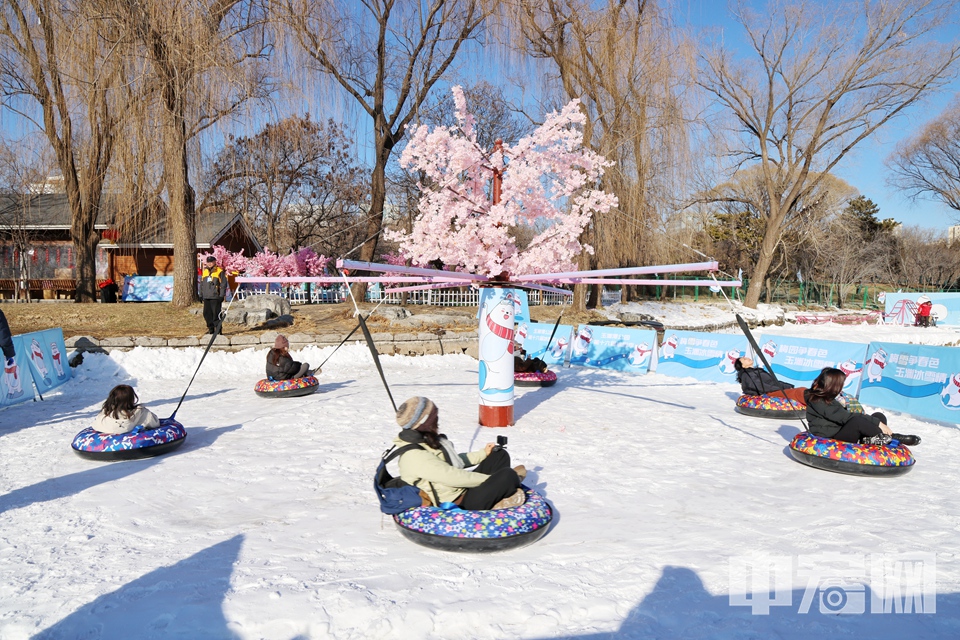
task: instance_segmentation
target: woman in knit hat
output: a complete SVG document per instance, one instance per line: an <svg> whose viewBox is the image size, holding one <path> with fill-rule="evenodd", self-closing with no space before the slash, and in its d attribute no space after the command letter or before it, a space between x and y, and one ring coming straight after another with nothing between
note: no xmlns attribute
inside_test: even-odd
<svg viewBox="0 0 960 640"><path fill-rule="evenodd" d="M404 402L397 411L397 422L403 428L393 442L399 447L417 443L422 447L405 452L399 459L400 476L402 480L419 488L425 504L439 505L448 502L456 503L463 510L482 510L507 508L522 505L526 496L520 484L526 473L523 465L511 468L508 451L491 442L482 450L459 454L446 436L438 432L438 409L432 401L424 397L413 397ZM473 472L465 469L475 466Z"/></svg>
<svg viewBox="0 0 960 640"><path fill-rule="evenodd" d="M301 363L292 359L289 353L289 341L284 335L278 334L275 340L274 347L267 353L266 374L268 378L277 381L298 378L315 374L309 370L309 363Z"/></svg>

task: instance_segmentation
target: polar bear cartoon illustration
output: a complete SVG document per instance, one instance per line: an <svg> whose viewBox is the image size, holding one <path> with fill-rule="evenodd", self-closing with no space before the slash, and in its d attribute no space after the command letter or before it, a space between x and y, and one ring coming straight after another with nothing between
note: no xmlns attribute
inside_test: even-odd
<svg viewBox="0 0 960 640"><path fill-rule="evenodd" d="M46 366L41 346L37 339L33 339L31 345L28 355L42 378L45 384L50 385L51 381L49 377L49 372Z"/></svg>
<svg viewBox="0 0 960 640"><path fill-rule="evenodd" d="M13 364L5 365L4 372L7 388L7 398L10 399L16 398L24 394L20 381L19 368L15 361Z"/></svg>
<svg viewBox="0 0 960 640"><path fill-rule="evenodd" d="M838 364L837 368L845 373L846 379L844 383L845 388L852 384L856 380L858 375L862 373L862 366L858 366L858 363L853 360L847 360Z"/></svg>
<svg viewBox="0 0 960 640"><path fill-rule="evenodd" d="M55 369L56 369L58 378L61 379L65 378L65 374L62 363L61 354L56 342L51 342L50 344L53 363Z"/></svg>
<svg viewBox="0 0 960 640"><path fill-rule="evenodd" d="M522 348L528 335L528 325L525 323L520 323L517 327L515 335L515 340L516 344Z"/></svg>
<svg viewBox="0 0 960 640"><path fill-rule="evenodd" d="M572 354L575 356L580 356L584 355L588 352L592 338L592 329L585 325L579 332L574 341L573 345Z"/></svg>
<svg viewBox="0 0 960 640"><path fill-rule="evenodd" d="M679 345L679 340L675 334L672 334L665 339L660 348L660 357L663 359L673 359L675 352Z"/></svg>
<svg viewBox="0 0 960 640"><path fill-rule="evenodd" d="M735 363L742 355L741 351L734 349L736 350L731 350L726 353L724 358L719 362L719 366L721 373L728 375L736 372Z"/></svg>
<svg viewBox="0 0 960 640"><path fill-rule="evenodd" d="M956 410L960 409L960 372L949 377L940 394L941 401L944 407L952 410Z"/></svg>
<svg viewBox="0 0 960 640"><path fill-rule="evenodd" d="M553 358L558 358L562 357L566 350L569 343L567 338L559 337L556 342L551 348L550 353Z"/></svg>
<svg viewBox="0 0 960 640"><path fill-rule="evenodd" d="M652 350L648 343L644 342L637 345L632 351L628 358L629 361L632 366L642 366L647 360Z"/></svg>
<svg viewBox="0 0 960 640"><path fill-rule="evenodd" d="M514 329L513 320L513 300L508 296L496 300L492 308L484 317L485 326L480 339L479 351L480 361L480 391L502 388L494 386L502 376L496 375L509 368L512 380L513 362L512 358L513 352Z"/></svg>
<svg viewBox="0 0 960 640"><path fill-rule="evenodd" d="M775 356L778 349L778 345L772 340L767 341L760 350L766 357L768 362L772 360Z"/></svg>
<svg viewBox="0 0 960 640"><path fill-rule="evenodd" d="M879 382L882 378L883 374L883 370L886 365L888 355L882 348L878 348L868 359L865 365L867 372L867 378L869 383Z"/></svg>

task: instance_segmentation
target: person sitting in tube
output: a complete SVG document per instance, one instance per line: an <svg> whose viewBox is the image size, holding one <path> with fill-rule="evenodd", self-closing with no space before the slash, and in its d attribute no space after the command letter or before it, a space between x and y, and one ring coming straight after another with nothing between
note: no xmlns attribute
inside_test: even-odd
<svg viewBox="0 0 960 640"><path fill-rule="evenodd" d="M286 380L319 374L319 369L315 372L311 371L308 363L303 363L293 360L289 352L289 341L284 335L278 334L275 340L274 347L267 353L266 374L269 379L276 381Z"/></svg>
<svg viewBox="0 0 960 640"><path fill-rule="evenodd" d="M419 488L423 506L437 506L452 503L465 510L503 509L523 505L526 496L520 485L527 472L522 465L511 468L509 453L499 445L490 442L482 450L459 454L446 436L438 432L438 409L432 401L424 397L411 397L397 409L396 418L401 430L393 442L398 447L414 444L420 444L422 449L412 449L402 454L399 459L400 479ZM469 472L468 466L476 469Z"/></svg>
<svg viewBox="0 0 960 640"><path fill-rule="evenodd" d="M879 445L887 445L894 439L907 446L913 446L921 443L918 436L893 433L887 425L885 415L879 412L868 415L850 412L837 400L846 379L846 374L838 369L827 367L822 370L805 394L806 404L806 416L809 432L817 436L846 442Z"/></svg>
<svg viewBox="0 0 960 640"><path fill-rule="evenodd" d="M529 358L525 350L520 348L519 355L515 355L514 362L514 369L515 373L546 373L548 369L547 365L541 358Z"/></svg>
<svg viewBox="0 0 960 640"><path fill-rule="evenodd" d="M765 395L776 397L784 397L800 404L805 404L804 395L805 387L796 388L791 384L777 380L773 375L763 368L755 367L753 359L748 356L744 356L734 361L737 382L741 385L742 394L750 396Z"/></svg>
<svg viewBox="0 0 960 640"><path fill-rule="evenodd" d="M109 434L122 434L132 432L136 427L141 426L145 429L152 429L160 426L160 422L157 416L143 405L138 404L139 400L132 386L121 384L114 387L110 392L92 426L98 432Z"/></svg>

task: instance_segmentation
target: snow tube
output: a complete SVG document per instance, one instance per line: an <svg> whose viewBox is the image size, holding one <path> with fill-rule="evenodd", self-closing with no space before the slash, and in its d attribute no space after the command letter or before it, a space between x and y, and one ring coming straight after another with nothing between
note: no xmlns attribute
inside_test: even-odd
<svg viewBox="0 0 960 640"><path fill-rule="evenodd" d="M801 463L820 469L853 475L882 476L893 476L905 474L912 469L915 461L909 449L905 446L882 446L851 443L817 436L807 432L801 432L795 436L789 446L790 454Z"/></svg>
<svg viewBox="0 0 960 640"><path fill-rule="evenodd" d="M805 405L781 396L757 395L741 395L736 402L736 411L742 414L751 416L778 419L800 419L805 418ZM856 398L843 392L842 396L846 399L846 408L853 413L864 413L863 408Z"/></svg>
<svg viewBox="0 0 960 640"><path fill-rule="evenodd" d="M186 429L178 422L172 419L161 419L159 427L152 429L144 429L137 427L131 432L120 434L107 434L88 427L77 434L72 443L73 450L81 457L97 460L129 460L157 456L171 451L182 445L187 435Z"/></svg>
<svg viewBox="0 0 960 640"><path fill-rule="evenodd" d="M557 380L557 374L551 371L544 372L515 372L515 386L526 387L548 387L554 385Z"/></svg>
<svg viewBox="0 0 960 640"><path fill-rule="evenodd" d="M779 419L800 419L805 417L806 405L781 396L759 395L741 395L736 402L736 411L745 415L759 417Z"/></svg>
<svg viewBox="0 0 960 640"><path fill-rule="evenodd" d="M439 550L462 552L488 552L508 550L536 542L545 534L553 517L552 508L538 493L524 486L527 501L519 507L498 510L468 511L459 509L445 510L434 507L421 507L408 510L394 516L394 521L404 537L418 544Z"/></svg>
<svg viewBox="0 0 960 640"><path fill-rule="evenodd" d="M255 391L258 396L270 398L295 397L308 395L317 391L319 384L318 378L312 376L303 376L305 377L278 381L274 381L270 379L265 379L258 381L255 387Z"/></svg>

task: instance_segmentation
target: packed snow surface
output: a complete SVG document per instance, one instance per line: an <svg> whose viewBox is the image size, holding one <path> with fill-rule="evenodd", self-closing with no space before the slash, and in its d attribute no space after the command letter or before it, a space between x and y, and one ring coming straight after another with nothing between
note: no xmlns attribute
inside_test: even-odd
<svg viewBox="0 0 960 640"><path fill-rule="evenodd" d="M529 469L528 482L555 506L555 520L547 535L534 545L502 553L472 556L431 550L405 540L388 517L381 516L371 485L374 468L397 430L389 400L366 348L356 343L342 348L322 369L320 393L297 399L261 399L252 390L263 373L265 350L210 352L177 415L190 434L179 451L149 460L107 463L81 459L70 450L71 438L92 421L111 386L134 383L142 400L162 417L172 414L203 350L145 349L86 356L74 379L43 401L20 404L0 413L0 639L31 638L722 638L960 638L960 497L955 480L960 472L960 433L954 425L891 414L894 430L922 435L913 472L898 478L853 477L816 470L793 461L785 449L801 424L741 416L733 411L738 386L577 368L560 370L555 388L517 390L515 427L495 429L477 427L477 361L462 355L381 358L396 402L426 394L439 405L441 429L465 452L507 434L512 458ZM838 614L821 608L821 591L812 590L808 613L800 610L811 578L801 568L876 555L889 562L913 553L926 554L925 574L935 570L936 613L875 613L866 586L866 613ZM731 568L764 557L787 559L786 595L792 602L755 616L750 606L731 606ZM758 331L862 342L871 339L956 345L958 330L826 325L787 325ZM316 365L332 352L311 347L294 355ZM863 602L863 587L847 592L852 602ZM712 315L687 305L685 316Z"/></svg>

